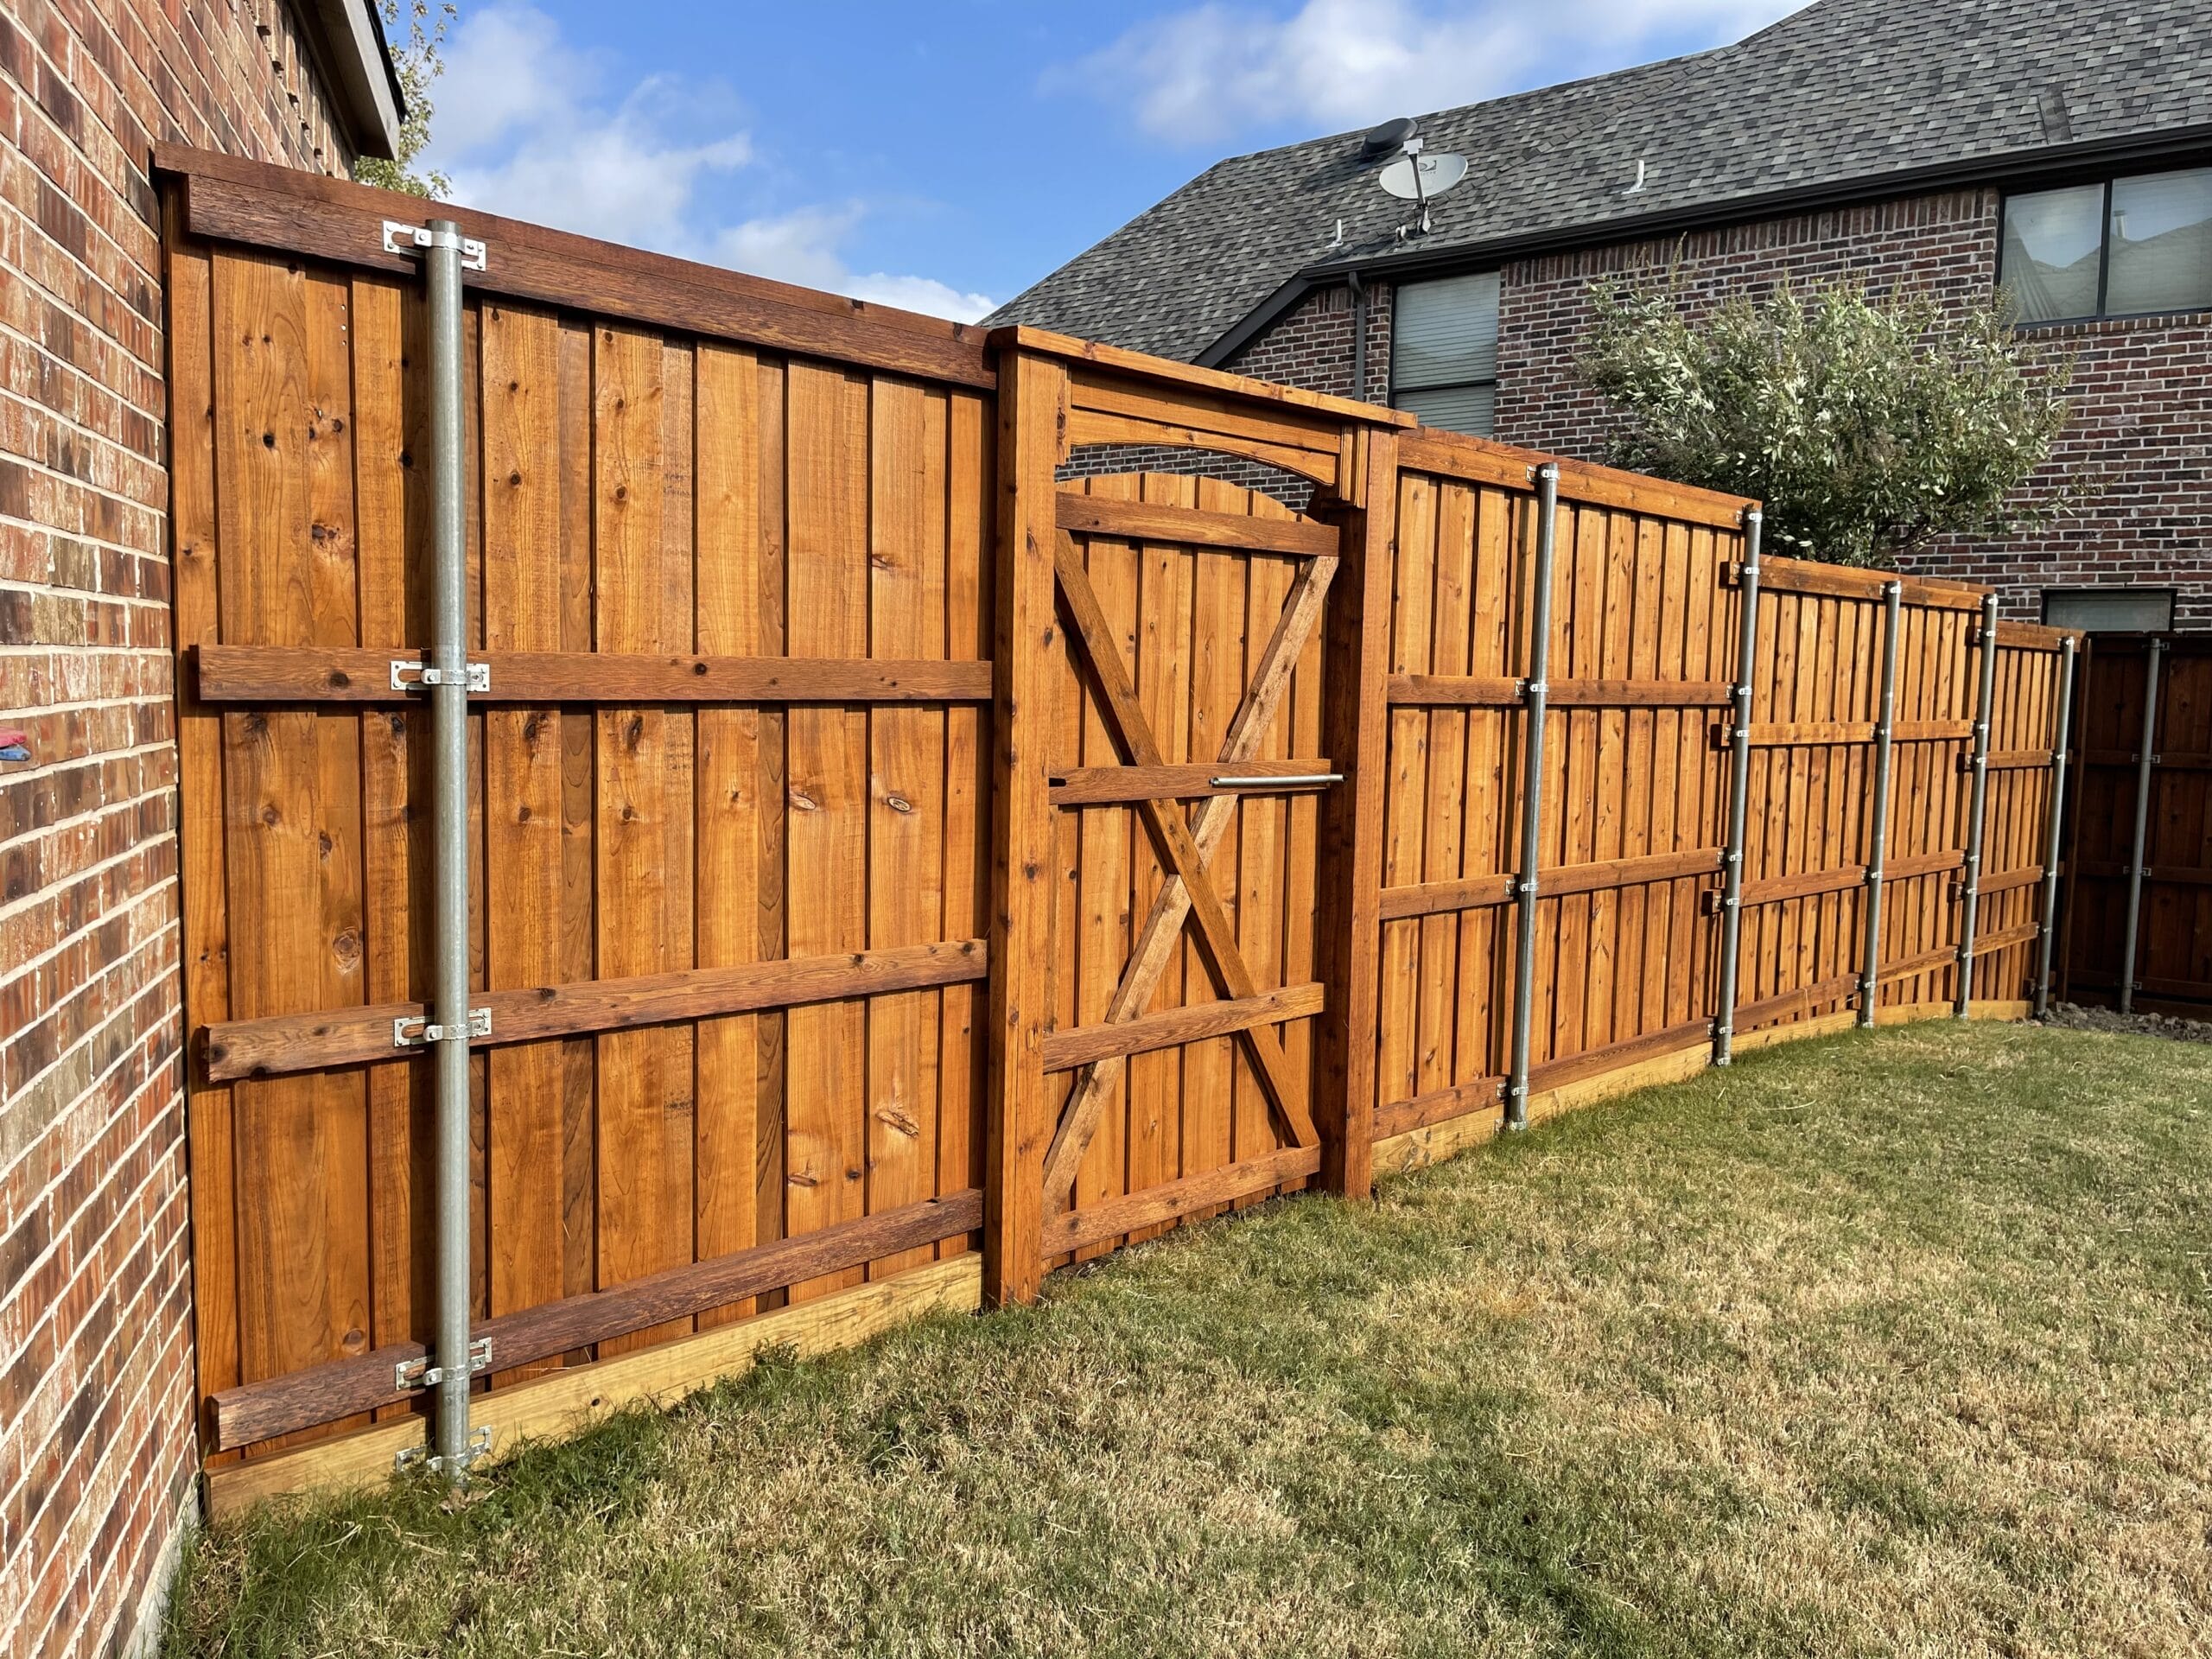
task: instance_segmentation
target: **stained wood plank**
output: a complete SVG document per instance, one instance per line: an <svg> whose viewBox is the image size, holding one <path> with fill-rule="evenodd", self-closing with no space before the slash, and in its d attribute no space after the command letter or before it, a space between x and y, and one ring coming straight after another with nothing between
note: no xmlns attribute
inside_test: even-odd
<svg viewBox="0 0 2212 1659"><path fill-rule="evenodd" d="M219 253L213 262L216 501L221 634L248 644L352 643L358 629L351 505L341 497L351 442L334 429L346 416L345 334L332 315L341 290L283 261ZM223 721L226 885L232 910L251 916L252 925L231 930L228 944L231 1012L250 1018L359 1001L363 993L359 731L354 721L293 711L227 715ZM366 1094L358 1073L257 1083L233 1091L232 1135L238 1185L240 1376L249 1381L283 1373L366 1344L369 1322L365 1203Z"/></svg>
<svg viewBox="0 0 2212 1659"><path fill-rule="evenodd" d="M472 706L526 703L906 703L988 701L989 663L887 657L875 658L789 658L746 654L669 656L646 652L494 650L478 658L490 671L490 691L471 695ZM200 696L208 702L365 703L404 706L422 699L422 691L392 689L391 663L419 655L412 650L207 645L194 649L191 658ZM741 541L732 536L708 565L724 569L753 568Z"/></svg>
<svg viewBox="0 0 2212 1659"><path fill-rule="evenodd" d="M957 391L948 398L948 508L945 588L945 653L952 661L987 660L991 646L994 582L987 521L993 509L992 454L988 411L980 397ZM953 706L945 712L946 785L943 931L947 938L988 932L990 881L989 805L993 763L982 710ZM983 1045L982 1006L972 984L947 987L941 997L938 1192L982 1185L984 1141L982 1121L988 1059ZM967 1250L962 1236L939 1244L940 1255Z"/></svg>
<svg viewBox="0 0 2212 1659"><path fill-rule="evenodd" d="M615 1344L643 1331L685 1324L696 1314L976 1227L982 1214L981 1193L969 1190L716 1258L683 1265L628 1282L471 1324L471 1341L490 1341L495 1365L511 1370L592 1344ZM425 1357L421 1344L405 1343L217 1395L213 1401L215 1435L222 1446L240 1445L324 1422L407 1397L393 1386L395 1365Z"/></svg>
<svg viewBox="0 0 2212 1659"><path fill-rule="evenodd" d="M219 636L217 558L220 546L216 489L218 446L211 257L205 249L181 237L178 194L164 190L162 255L168 304L167 328L174 622L180 654ZM182 966L185 998L195 1018L225 1019L230 1008L222 715L194 696L188 676L180 672L177 721ZM186 1132L193 1175L191 1245L198 1386L203 1395L241 1380L234 1090L187 1075Z"/></svg>
<svg viewBox="0 0 2212 1659"><path fill-rule="evenodd" d="M1316 791L1333 786L1334 763L1325 759L1305 760L1255 760L1227 767L1222 763L1168 763L1153 767L1115 765L1056 769L1051 775L1052 801L1056 806L1135 802L1151 799L1191 799L1222 796L1251 798L1294 791ZM1232 775L1240 779L1283 779L1282 784L1217 784L1215 779Z"/></svg>
<svg viewBox="0 0 2212 1659"><path fill-rule="evenodd" d="M1076 1250L1085 1245L1271 1191L1291 1180L1319 1172L1322 1155L1316 1147L1291 1147L1243 1161L1222 1165L1177 1181L1137 1192L1096 1206L1065 1212L1046 1222L1043 1236L1045 1248L1052 1251Z"/></svg>
<svg viewBox="0 0 2212 1659"><path fill-rule="evenodd" d="M868 649L869 389L866 380L795 361L788 368L787 509L789 527L786 645L794 654L858 656ZM868 716L856 709L807 707L787 711L786 936L793 956L864 949L867 937ZM868 1145L866 1013L856 1006L796 1009L786 1015L786 1214L793 1236L864 1214ZM859 1280L855 1273L792 1288L794 1301L818 1296Z"/></svg>
<svg viewBox="0 0 2212 1659"><path fill-rule="evenodd" d="M943 648L945 442L943 405L916 385L885 379L870 388L867 634L869 649L912 658ZM933 709L884 707L868 715L868 782L865 850L868 944L874 950L926 944L938 938L942 906L944 765L943 715ZM931 1194L937 1185L939 1010L929 992L913 991L875 999L867 1011L867 1207L870 1211L900 1207ZM931 1258L930 1249L896 1255L870 1266L870 1277L887 1276Z"/></svg>
<svg viewBox="0 0 2212 1659"><path fill-rule="evenodd" d="M1046 776L1048 756L1049 650L1057 644L1053 573L1058 531L1052 510L1066 399L1065 372L1058 364L1019 353L1001 360L995 473L1001 501L995 563L991 953L1001 969L990 980L985 1157L984 1295L991 1305L1033 1300L1041 1278L1045 1151L1052 1130L1040 1050L1048 1010L1041 1001L1050 944L1051 861L1055 829Z"/></svg>
<svg viewBox="0 0 2212 1659"><path fill-rule="evenodd" d="M1218 550L1277 553L1305 556L1335 556L1338 533L1332 525L1303 519L1273 519L1242 513L1175 506L1090 493L1075 493L1063 489L1056 494L1055 517L1058 528L1078 535L1209 546Z"/></svg>
<svg viewBox="0 0 2212 1659"><path fill-rule="evenodd" d="M500 554L485 562L482 613L486 647L503 650L560 647L562 613L544 599L559 589L561 486L559 321L550 315L493 304L480 315L483 537ZM486 987L496 991L557 982L562 976L563 715L554 711L487 710L483 721ZM505 1047L488 1059L486 1177L489 1307L494 1316L558 1298L564 1291L564 1055L557 1041ZM525 1374L501 1371L494 1383L518 1381Z"/></svg>
<svg viewBox="0 0 2212 1659"><path fill-rule="evenodd" d="M696 365L696 505L697 544L714 552L698 561L695 598L696 644L704 651L751 655L761 650L760 370L753 352L702 345ZM696 920L696 957L702 971L745 968L760 954L760 828L763 724L758 709L715 708L697 712L696 823L699 904ZM695 1216L697 1254L711 1258L750 1247L759 1240L760 1020L755 1014L700 1020L696 1029ZM748 1315L753 1305L744 1302L699 1319L702 1328Z"/></svg>
<svg viewBox="0 0 2212 1659"><path fill-rule="evenodd" d="M595 926L597 971L608 977L658 976L691 965L692 735L688 718L655 707L596 712ZM668 472L681 460L669 447L669 400L689 391L670 387L667 353L658 336L604 326L594 331L594 622L598 644L612 651L651 652L690 646L690 638L671 639L666 560ZM613 1031L597 1037L597 1284L613 1287L691 1259L694 1249L694 1051L688 1030L648 1028ZM601 1351L602 1357L689 1330L688 1321ZM683 633L690 634L690 581L681 586Z"/></svg>
<svg viewBox="0 0 2212 1659"><path fill-rule="evenodd" d="M465 234L500 248L484 270L463 272L470 289L622 320L985 389L995 383L978 329L447 205ZM168 143L156 145L155 168L186 181L186 221L193 235L305 254L339 264L418 276L416 258L383 251L382 224L387 218L420 223L422 200L303 171Z"/></svg>

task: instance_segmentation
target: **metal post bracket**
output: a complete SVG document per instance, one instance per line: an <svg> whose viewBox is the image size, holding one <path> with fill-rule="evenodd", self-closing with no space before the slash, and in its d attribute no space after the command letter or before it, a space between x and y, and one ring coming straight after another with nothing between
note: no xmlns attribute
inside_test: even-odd
<svg viewBox="0 0 2212 1659"><path fill-rule="evenodd" d="M469 1436L466 1447L454 1460L431 1454L428 1445L419 1444L402 1448L394 1456L394 1469L403 1471L418 1465L438 1474L458 1474L489 1454L492 1448L492 1429L489 1424L476 1427Z"/></svg>
<svg viewBox="0 0 2212 1659"><path fill-rule="evenodd" d="M393 1020L393 1043L395 1047L415 1047L451 1040L466 1042L489 1039L492 1034L492 1012L488 1007L470 1009L466 1027L449 1029L443 1025L430 1023L425 1016L401 1016Z"/></svg>
<svg viewBox="0 0 2212 1659"><path fill-rule="evenodd" d="M411 659L392 659L390 665L390 686L394 691L423 691L448 683L444 671ZM465 664L465 690L471 694L487 694L491 690L491 674L489 663L472 663Z"/></svg>
<svg viewBox="0 0 2212 1659"><path fill-rule="evenodd" d="M435 246L434 234L428 227L396 220L383 220L383 249L386 252L410 257ZM462 269L480 271L487 269L487 245L480 239L470 238L459 238Z"/></svg>
<svg viewBox="0 0 2212 1659"><path fill-rule="evenodd" d="M403 1391L435 1387L444 1380L445 1373L442 1368L431 1363L430 1356L427 1356L395 1363L394 1388ZM469 1348L467 1370L470 1375L490 1369L492 1363L493 1340L486 1337L473 1339Z"/></svg>

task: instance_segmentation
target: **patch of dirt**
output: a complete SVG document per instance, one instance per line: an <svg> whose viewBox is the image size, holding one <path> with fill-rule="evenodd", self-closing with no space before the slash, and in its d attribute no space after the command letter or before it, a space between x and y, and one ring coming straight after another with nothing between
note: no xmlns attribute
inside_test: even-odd
<svg viewBox="0 0 2212 1659"><path fill-rule="evenodd" d="M2182 1041L2212 1044L2212 1024L2149 1014L2122 1014L2113 1009L2056 1002L2050 1007L2044 1023L2071 1028L2146 1035Z"/></svg>

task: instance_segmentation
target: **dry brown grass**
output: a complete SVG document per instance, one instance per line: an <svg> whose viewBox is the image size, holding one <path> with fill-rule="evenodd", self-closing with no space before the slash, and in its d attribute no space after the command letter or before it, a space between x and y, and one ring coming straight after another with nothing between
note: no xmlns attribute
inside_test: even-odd
<svg viewBox="0 0 2212 1659"><path fill-rule="evenodd" d="M1777 1050L1389 1185L1371 1211L1300 1200L1188 1232L1052 1284L1044 1310L931 1325L823 1364L771 1366L744 1384L522 1458L457 1514L420 1488L218 1532L198 1548L169 1632L171 1652L1282 1655L1646 1654L2171 1655L2212 1649L2212 1051L2104 1034L1936 1025Z"/></svg>

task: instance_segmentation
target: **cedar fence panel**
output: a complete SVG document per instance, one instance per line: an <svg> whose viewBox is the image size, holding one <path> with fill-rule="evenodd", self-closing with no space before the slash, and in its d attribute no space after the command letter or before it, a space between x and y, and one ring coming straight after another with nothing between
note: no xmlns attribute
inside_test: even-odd
<svg viewBox="0 0 2212 1659"><path fill-rule="evenodd" d="M1359 1197L1373 1177L1496 1133L1513 1048L1515 881L1525 791L1543 807L1531 1053L1538 1113L1706 1063L1716 1021L1746 502L1571 462L1560 466L1544 772L1523 776L1541 456L1417 428L1402 414L1038 333L963 329L455 211L490 250L465 309L471 653L492 675L470 705L472 999L493 1020L473 1050L473 1329L493 1346L476 1399L494 1444L747 1363L753 1328L807 1347L853 1339L914 1309L1030 1298L1046 1269L1301 1185ZM194 1242L204 1447L216 1501L378 1472L423 1440L422 1403L397 1378L430 1332L429 1067L399 1036L423 1012L431 941L428 709L404 689L431 634L424 302L412 262L382 251L381 223L421 205L342 183L166 150ZM1858 996L1885 576L1767 559L1755 661L1738 1033L1831 1029ZM1904 583L1882 1003L1887 1018L1942 1011L1956 989L1980 592ZM1978 1011L2008 1013L2031 988L2059 636L2007 627L1999 636ZM1153 471L1065 480L1071 454L1098 445L1209 453L1298 478L1303 510L1219 478Z"/></svg>

